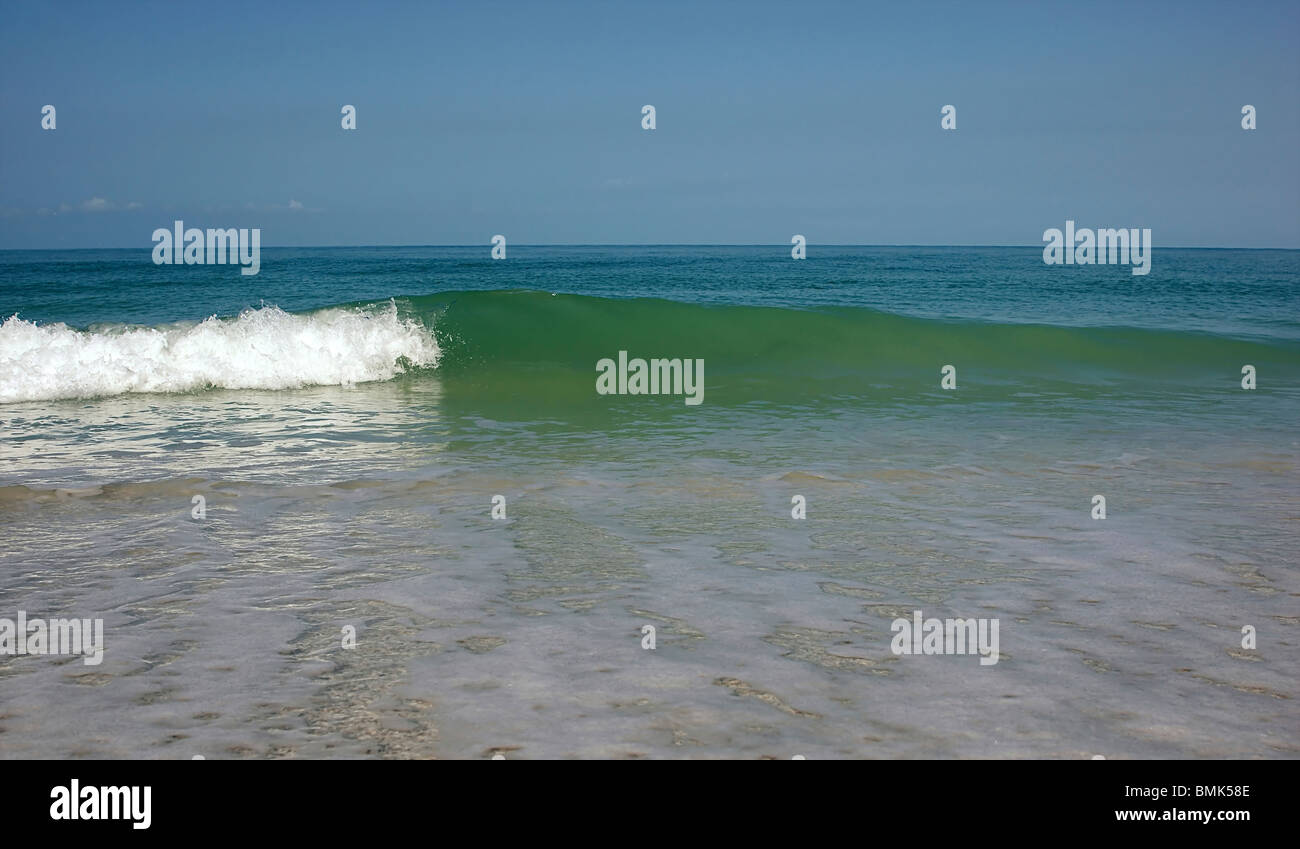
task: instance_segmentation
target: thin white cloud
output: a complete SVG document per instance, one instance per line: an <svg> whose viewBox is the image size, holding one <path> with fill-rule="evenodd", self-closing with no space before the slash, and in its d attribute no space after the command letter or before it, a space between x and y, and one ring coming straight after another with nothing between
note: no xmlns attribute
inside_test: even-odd
<svg viewBox="0 0 1300 849"><path fill-rule="evenodd" d="M135 200L124 205L100 196L94 196L75 204L60 203L56 209L45 207L35 210L35 214L42 215L65 213L95 213L129 211L143 209L143 204Z"/></svg>

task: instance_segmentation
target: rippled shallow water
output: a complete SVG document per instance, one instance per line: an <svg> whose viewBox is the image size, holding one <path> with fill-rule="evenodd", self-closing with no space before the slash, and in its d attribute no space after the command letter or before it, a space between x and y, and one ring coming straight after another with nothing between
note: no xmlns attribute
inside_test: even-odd
<svg viewBox="0 0 1300 849"><path fill-rule="evenodd" d="M9 406L0 498L4 608L104 617L107 652L101 666L52 657L0 657L0 744L6 757L486 757L968 757L1294 757L1296 753L1296 436L1290 429L1219 411L1212 422L1144 410L1089 412L1089 404L949 406L921 414L909 409L702 409L699 415L595 433L561 420L501 422L449 401L437 379L279 392L217 392ZM1000 663L982 668L975 657L896 657L889 651L890 621L919 608L930 615L1000 618ZM1089 518L1093 492L1111 493L1105 522ZM1260 648L1240 650L1240 623L1258 627ZM790 519L791 495L806 496L808 519ZM491 495L507 497L507 519L491 520ZM642 625L657 628L656 650L641 649ZM357 648L341 649L343 626L357 627ZM191 518L193 495L206 498L206 519Z"/></svg>

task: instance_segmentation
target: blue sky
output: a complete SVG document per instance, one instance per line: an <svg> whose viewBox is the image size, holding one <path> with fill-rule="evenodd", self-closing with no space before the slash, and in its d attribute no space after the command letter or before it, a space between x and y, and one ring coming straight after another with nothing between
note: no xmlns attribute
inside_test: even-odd
<svg viewBox="0 0 1300 849"><path fill-rule="evenodd" d="M722 3L700 2L494 3L32 3L5 1L0 29L0 247L147 247L157 226L261 227L264 245L485 244L498 232L515 244L688 243L785 244L798 232L814 244L1041 244L1041 232L1073 218L1081 227L1150 227L1155 245L1300 248L1300 3ZM342 105L356 105L358 130L340 129ZM42 105L57 106L57 130L40 129ZM1242 105L1256 106L1258 130L1240 129ZM957 106L957 130L939 129L944 104ZM657 129L641 129L641 106L657 108Z"/></svg>

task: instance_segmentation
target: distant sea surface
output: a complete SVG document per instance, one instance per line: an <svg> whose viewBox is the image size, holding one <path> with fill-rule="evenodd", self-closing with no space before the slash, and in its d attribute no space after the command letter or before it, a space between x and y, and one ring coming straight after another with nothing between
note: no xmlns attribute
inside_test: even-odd
<svg viewBox="0 0 1300 849"><path fill-rule="evenodd" d="M500 262L484 247L264 249L256 276L232 266L154 266L149 250L0 252L0 616L104 618L104 661L0 654L0 757L765 757L1300 757L1300 251L1157 249L1147 276L1123 266L1045 266L1040 248L810 247L801 262L784 246L510 247ZM1001 658L893 655L890 622L918 609L926 616L998 618ZM703 404L687 405L681 395L597 395L596 363L626 356L703 359ZM1106 519L1093 519L1094 495L1106 497ZM1254 366L1256 389L1242 389L1243 366ZM645 625L656 628L655 650L641 648ZM795 495L806 501L806 519L791 518ZM939 384L951 364L957 388Z"/></svg>

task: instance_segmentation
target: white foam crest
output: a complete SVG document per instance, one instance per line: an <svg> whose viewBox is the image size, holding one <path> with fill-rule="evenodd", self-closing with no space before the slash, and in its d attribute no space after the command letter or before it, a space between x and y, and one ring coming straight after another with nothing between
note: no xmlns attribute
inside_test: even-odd
<svg viewBox="0 0 1300 849"><path fill-rule="evenodd" d="M62 324L41 325L12 316L0 324L0 403L98 397L137 392L182 392L210 388L249 389L284 389L315 385L340 385L389 379L406 370L401 358L413 366L435 366L441 352L431 332L419 322L399 317L394 303L385 310L329 309L309 314L291 314L273 306L245 310L237 318L151 327L125 327L79 331Z"/></svg>

